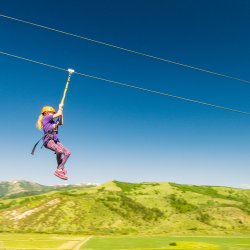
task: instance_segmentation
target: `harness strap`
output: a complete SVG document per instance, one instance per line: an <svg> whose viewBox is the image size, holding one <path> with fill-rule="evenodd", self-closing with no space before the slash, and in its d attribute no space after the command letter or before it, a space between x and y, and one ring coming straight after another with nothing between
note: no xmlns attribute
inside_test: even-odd
<svg viewBox="0 0 250 250"><path fill-rule="evenodd" d="M43 138L43 136L34 146L31 152L32 155L34 155L35 151L36 148L39 143Z"/></svg>
<svg viewBox="0 0 250 250"><path fill-rule="evenodd" d="M49 130L48 132L43 135L43 137L38 140L33 147L32 151L31 152L32 155L34 155L36 148L40 141L46 137L47 135L52 134L55 132L53 130ZM44 145L44 143L43 143L41 149Z"/></svg>

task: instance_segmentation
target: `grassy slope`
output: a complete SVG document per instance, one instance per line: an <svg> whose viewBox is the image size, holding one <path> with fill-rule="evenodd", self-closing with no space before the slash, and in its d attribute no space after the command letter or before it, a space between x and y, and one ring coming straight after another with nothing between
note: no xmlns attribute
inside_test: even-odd
<svg viewBox="0 0 250 250"><path fill-rule="evenodd" d="M141 183L137 184L112 181L96 187L72 187L50 191L38 195L15 198L4 198L0 199L0 231L42 232L53 233L74 233L79 232L92 234L107 233L134 233L147 234L151 233L188 232L216 233L223 232L250 232L250 190L237 189L224 187L215 187L203 186L183 185L172 183Z"/></svg>

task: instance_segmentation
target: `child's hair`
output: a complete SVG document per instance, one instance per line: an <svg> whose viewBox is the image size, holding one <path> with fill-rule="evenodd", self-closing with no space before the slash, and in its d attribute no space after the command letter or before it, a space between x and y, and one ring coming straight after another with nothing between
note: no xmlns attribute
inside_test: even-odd
<svg viewBox="0 0 250 250"><path fill-rule="evenodd" d="M36 126L38 130L41 130L43 127L42 122L44 115L42 114L40 114L36 123Z"/></svg>

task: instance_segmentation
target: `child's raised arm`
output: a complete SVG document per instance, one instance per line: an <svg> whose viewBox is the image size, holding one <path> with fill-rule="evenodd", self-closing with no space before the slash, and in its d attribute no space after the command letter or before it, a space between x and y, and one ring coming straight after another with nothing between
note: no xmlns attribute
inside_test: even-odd
<svg viewBox="0 0 250 250"><path fill-rule="evenodd" d="M53 116L53 119L59 117L61 117L63 114L63 105L65 105L61 103L59 104L59 108L57 112L57 114L56 112Z"/></svg>

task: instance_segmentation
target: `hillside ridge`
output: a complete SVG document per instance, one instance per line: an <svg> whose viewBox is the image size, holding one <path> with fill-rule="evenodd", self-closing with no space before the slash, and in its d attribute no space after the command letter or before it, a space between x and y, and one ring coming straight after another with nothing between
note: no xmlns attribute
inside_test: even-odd
<svg viewBox="0 0 250 250"><path fill-rule="evenodd" d="M19 188L26 186L27 190L16 193L7 194L0 198L0 231L29 232L66 233L109 234L117 233L128 234L139 233L152 234L182 232L203 233L250 232L250 190L228 187L188 185L169 182L151 182L131 183L114 180L95 186L66 186L49 189L45 186L35 183L19 183ZM44 189L39 191L39 187ZM32 191L27 189L31 187Z"/></svg>

